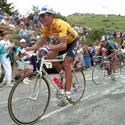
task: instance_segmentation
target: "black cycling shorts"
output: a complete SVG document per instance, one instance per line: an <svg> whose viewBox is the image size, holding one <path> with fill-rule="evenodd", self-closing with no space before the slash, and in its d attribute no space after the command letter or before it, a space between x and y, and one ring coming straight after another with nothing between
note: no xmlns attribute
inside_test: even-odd
<svg viewBox="0 0 125 125"><path fill-rule="evenodd" d="M72 57L73 61L74 60L77 50L79 43L79 38L76 38L72 43L68 44L66 50L62 51L59 52L58 55L62 55L66 53L67 53L66 56Z"/></svg>

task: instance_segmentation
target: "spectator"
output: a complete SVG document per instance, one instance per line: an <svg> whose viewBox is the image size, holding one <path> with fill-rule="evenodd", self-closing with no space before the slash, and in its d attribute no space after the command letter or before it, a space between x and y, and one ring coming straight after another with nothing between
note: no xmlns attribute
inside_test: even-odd
<svg viewBox="0 0 125 125"><path fill-rule="evenodd" d="M34 26L32 27L36 28L39 21L39 17L35 12L35 15L33 17Z"/></svg>
<svg viewBox="0 0 125 125"><path fill-rule="evenodd" d="M97 42L93 42L93 45L90 50L90 54L91 62L91 66L94 66L95 64L94 59L96 55L96 51L97 49L96 48Z"/></svg>
<svg viewBox="0 0 125 125"><path fill-rule="evenodd" d="M0 23L3 18L3 14L4 16L2 9L0 7Z"/></svg>
<svg viewBox="0 0 125 125"><path fill-rule="evenodd" d="M90 68L91 64L90 63L90 51L88 45L85 45L83 49L84 58L83 56L84 60L85 65L84 63L85 66L85 70L86 69Z"/></svg>
<svg viewBox="0 0 125 125"><path fill-rule="evenodd" d="M77 68L83 68L83 63L82 65L81 59L79 54L76 54L75 59L73 63L74 67Z"/></svg>
<svg viewBox="0 0 125 125"><path fill-rule="evenodd" d="M20 48L19 46L17 55L17 59L16 63L17 61L17 66L19 73L19 74L21 77L27 74L28 73L33 71L33 66L32 66L30 61L25 54L25 52L23 52L23 48L26 48L27 47L26 40L25 39L21 39L20 42ZM24 85L25 84L27 84L31 81L28 79L29 78L23 80ZM21 54L22 53L24 54Z"/></svg>
<svg viewBox="0 0 125 125"><path fill-rule="evenodd" d="M35 29L32 27L30 27L29 33L29 37L30 41L33 39L35 39Z"/></svg>
<svg viewBox="0 0 125 125"><path fill-rule="evenodd" d="M37 60L37 57L35 53L31 56L31 63L33 66L33 71L35 71L40 68L40 61ZM31 42L31 46L35 45L36 43L36 39L32 39Z"/></svg>
<svg viewBox="0 0 125 125"><path fill-rule="evenodd" d="M4 33L4 40L3 38L0 42L0 54L1 60L0 61L5 71L5 75L4 79L2 83L3 85L6 84L8 86L13 86L12 82L11 84L12 76L12 71L10 59L8 55L9 55L9 51L11 50L10 35L10 33L6 31Z"/></svg>
<svg viewBox="0 0 125 125"><path fill-rule="evenodd" d="M23 25L22 23L21 28L19 32L19 36L23 39L25 39L29 44L30 42L29 36L29 32L26 28L26 25L24 23Z"/></svg>
<svg viewBox="0 0 125 125"><path fill-rule="evenodd" d="M29 27L33 27L33 14L31 12L30 14L27 18L27 26Z"/></svg>
<svg viewBox="0 0 125 125"><path fill-rule="evenodd" d="M83 69L84 65L83 54L83 49L81 44L79 44L78 48L77 53L79 56L79 66L80 64Z"/></svg>

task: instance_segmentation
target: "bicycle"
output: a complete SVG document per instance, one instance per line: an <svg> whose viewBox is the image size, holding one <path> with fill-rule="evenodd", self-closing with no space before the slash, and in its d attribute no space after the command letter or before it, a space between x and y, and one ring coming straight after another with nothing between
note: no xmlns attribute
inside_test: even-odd
<svg viewBox="0 0 125 125"><path fill-rule="evenodd" d="M92 71L92 81L97 85L99 85L103 83L106 75L107 73L107 75L112 77L112 65L111 67L112 63L111 59L110 59L106 56L102 56L100 61L98 62L101 62L97 64ZM116 64L116 70L115 74L116 78L111 80L115 81L119 76L120 78L121 70L121 65L120 61L117 61ZM100 58L100 57L101 56L97 57Z"/></svg>
<svg viewBox="0 0 125 125"><path fill-rule="evenodd" d="M41 61L40 69L35 72L31 73L28 74L18 80L14 85L10 92L8 100L8 109L10 116L15 123L23 125L28 125L36 123L44 114L47 109L48 106L50 101L50 90L51 92L50 84L54 85L54 86L56 89L57 90L55 94L57 99L60 100L64 98L65 94L65 87L60 87L55 84L51 79L51 78L47 72L45 71L43 67L44 61L56 62L63 61L59 59L51 60L44 60L44 56L43 58L42 56ZM71 96L72 100L70 102L71 104L75 104L80 101L84 94L86 86L86 82L84 73L82 70L73 68L72 71L73 80L72 78ZM22 84L23 79L24 79L27 78L31 81L28 85ZM61 77L61 82L64 82L65 80L65 76ZM27 116L26 118L24 115L24 114ZM23 91L22 89L23 86ZM28 103L29 105L27 106Z"/></svg>

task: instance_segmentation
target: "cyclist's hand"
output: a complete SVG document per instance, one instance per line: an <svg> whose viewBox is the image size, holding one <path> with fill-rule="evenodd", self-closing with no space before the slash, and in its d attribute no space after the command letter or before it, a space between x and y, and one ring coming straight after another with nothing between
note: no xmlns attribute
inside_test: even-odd
<svg viewBox="0 0 125 125"><path fill-rule="evenodd" d="M43 55L47 55L48 51L50 50L48 46L44 46L40 48L41 51Z"/></svg>

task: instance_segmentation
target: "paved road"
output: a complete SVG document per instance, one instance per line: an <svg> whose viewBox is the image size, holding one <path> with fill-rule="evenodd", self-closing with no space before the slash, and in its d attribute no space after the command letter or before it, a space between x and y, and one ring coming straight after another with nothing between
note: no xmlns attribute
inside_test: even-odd
<svg viewBox="0 0 125 125"><path fill-rule="evenodd" d="M114 82L109 78L111 77L106 77L105 82L102 84L98 86L93 83L91 79L92 79L91 74L92 71L85 71L85 74L87 82L87 86L84 97L83 97L81 101L75 105L70 105L70 104L64 107L58 107L57 105L57 101L54 95L55 93L54 89L51 85L52 89L52 92L50 104L45 114L41 120L37 123L34 125L125 125L125 117L124 119L125 113L125 69L122 69L122 72L121 77ZM16 125L11 119L8 113L7 106L7 101L9 93L11 88L6 87L5 86L1 92L0 90L0 125ZM55 76L55 74L51 74L51 77ZM26 117L27 117L25 113L24 115Z"/></svg>

